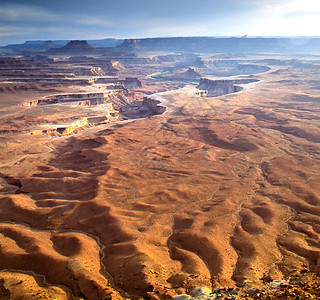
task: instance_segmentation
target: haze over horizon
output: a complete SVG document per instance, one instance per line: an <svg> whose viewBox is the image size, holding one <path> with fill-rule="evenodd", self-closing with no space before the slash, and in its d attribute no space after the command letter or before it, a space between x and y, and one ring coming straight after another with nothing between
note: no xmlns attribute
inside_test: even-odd
<svg viewBox="0 0 320 300"><path fill-rule="evenodd" d="M89 2L85 0L54 1L42 0L0 0L0 46L15 43L21 43L27 40L55 40L121 38L165 37L176 36L241 36L245 35L252 36L319 36L320 14L320 2L316 0L264 0L260 1L248 0L239 1L233 0L226 0L222 2L215 0L204 0L196 2L189 0L156 0L152 1L142 0L131 0L111 1L93 0Z"/></svg>

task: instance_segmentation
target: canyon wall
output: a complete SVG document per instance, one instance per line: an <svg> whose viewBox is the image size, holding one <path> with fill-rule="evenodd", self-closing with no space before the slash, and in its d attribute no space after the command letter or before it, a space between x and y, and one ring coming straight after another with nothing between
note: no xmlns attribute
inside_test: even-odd
<svg viewBox="0 0 320 300"><path fill-rule="evenodd" d="M81 106L100 105L100 104L113 103L116 109L120 104L120 106L132 101L129 98L133 96L125 90L110 90L106 92L90 93L81 93L63 94L50 96L43 99L33 100L27 103L23 104L23 106L46 105L62 103L66 104L67 103L77 103Z"/></svg>
<svg viewBox="0 0 320 300"><path fill-rule="evenodd" d="M121 106L120 112L121 116L125 119L133 119L144 118L164 113L166 111L166 107L158 104L162 103L161 102L161 101L154 99L150 97L144 97L143 101L135 101L122 107Z"/></svg>
<svg viewBox="0 0 320 300"><path fill-rule="evenodd" d="M206 78L201 78L198 86L196 87L199 89L208 91L207 96L211 97L224 95L227 94L237 92L243 90L243 87L236 85L239 84L245 84L254 82L258 82L260 80L248 78L244 79L220 79L218 80Z"/></svg>

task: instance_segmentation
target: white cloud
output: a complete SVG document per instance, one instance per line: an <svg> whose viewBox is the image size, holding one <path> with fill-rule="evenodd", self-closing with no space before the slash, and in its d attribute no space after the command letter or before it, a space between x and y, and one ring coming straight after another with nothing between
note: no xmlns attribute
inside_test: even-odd
<svg viewBox="0 0 320 300"><path fill-rule="evenodd" d="M265 6L261 8L267 13L282 17L293 17L305 15L318 14L320 13L320 1L318 0L291 0L289 1L285 1L278 3L271 4L265 5Z"/></svg>
<svg viewBox="0 0 320 300"><path fill-rule="evenodd" d="M288 35L294 36L319 35L320 19L320 0L292 0L283 2L278 5L269 5L259 12L259 18L256 19L250 31L250 34L255 35Z"/></svg>

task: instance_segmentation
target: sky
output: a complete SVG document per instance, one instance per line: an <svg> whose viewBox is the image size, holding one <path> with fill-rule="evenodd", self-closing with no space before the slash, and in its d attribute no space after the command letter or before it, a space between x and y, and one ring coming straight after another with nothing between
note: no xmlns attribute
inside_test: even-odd
<svg viewBox="0 0 320 300"><path fill-rule="evenodd" d="M0 45L16 43L21 43L27 40L55 40L121 38L166 37L173 36L278 36L320 36L320 0L196 0L65 0L0 0Z"/></svg>

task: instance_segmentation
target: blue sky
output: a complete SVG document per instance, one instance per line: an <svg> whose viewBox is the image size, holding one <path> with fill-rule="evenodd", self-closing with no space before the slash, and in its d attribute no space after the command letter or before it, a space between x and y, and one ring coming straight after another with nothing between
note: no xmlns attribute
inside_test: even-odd
<svg viewBox="0 0 320 300"><path fill-rule="evenodd" d="M119 38L136 38L166 36L239 36L245 35L252 36L309 36L320 35L320 0L179 0L30 0L0 0L0 45L5 45L9 43L20 43L26 40L73 39L99 39L112 37Z"/></svg>

